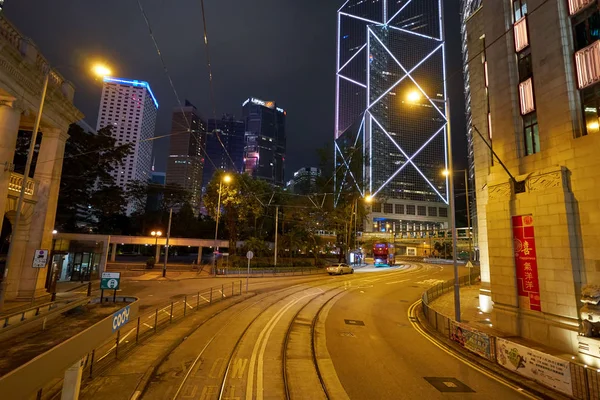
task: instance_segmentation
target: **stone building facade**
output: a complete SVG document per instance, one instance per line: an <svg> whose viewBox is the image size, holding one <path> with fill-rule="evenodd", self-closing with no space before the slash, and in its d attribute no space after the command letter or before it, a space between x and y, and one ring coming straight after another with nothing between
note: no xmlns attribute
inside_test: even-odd
<svg viewBox="0 0 600 400"><path fill-rule="evenodd" d="M469 77L473 129L481 133L481 138L476 132L473 142L483 289L481 297L483 310L492 310L492 321L494 328L574 353L578 351L579 314L581 290L584 285L600 282L600 232L597 227L600 220L600 131L599 127L600 101L596 101L595 92L600 90L600 46L594 25L599 8L597 0L487 0L466 21ZM498 156L493 157L488 144Z"/></svg>

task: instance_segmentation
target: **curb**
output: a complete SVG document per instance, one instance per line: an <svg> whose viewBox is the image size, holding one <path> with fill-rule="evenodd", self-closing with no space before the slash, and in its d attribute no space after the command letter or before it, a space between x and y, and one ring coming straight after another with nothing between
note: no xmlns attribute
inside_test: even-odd
<svg viewBox="0 0 600 400"><path fill-rule="evenodd" d="M155 374L158 368L173 351L179 346L191 335L203 325L226 310L244 301L256 296L258 294L254 293L237 301L221 310L212 314L199 324L194 326L189 330L180 338L172 342L172 343L156 360L152 362L138 383L133 393L129 398L129 400L135 400L141 397L147 389L151 379Z"/></svg>
<svg viewBox="0 0 600 400"><path fill-rule="evenodd" d="M469 363L474 364L478 367L487 371L492 374L500 377L515 386L524 388L532 396L544 399L549 399L566 400L572 398L546 387L523 376L512 373L499 366L472 353L456 344L433 328L425 318L422 309L420 299L414 310L415 323L419 325L425 332L429 338L452 353L464 362L465 358ZM523 391L519 391L524 394Z"/></svg>

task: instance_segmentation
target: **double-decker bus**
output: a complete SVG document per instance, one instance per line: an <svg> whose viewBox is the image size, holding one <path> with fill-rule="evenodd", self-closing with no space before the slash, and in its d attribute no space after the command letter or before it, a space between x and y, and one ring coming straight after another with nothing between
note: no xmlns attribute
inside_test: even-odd
<svg viewBox="0 0 600 400"><path fill-rule="evenodd" d="M373 254L374 262L375 266L391 266L395 264L394 249L394 245L390 243L375 243L373 246Z"/></svg>

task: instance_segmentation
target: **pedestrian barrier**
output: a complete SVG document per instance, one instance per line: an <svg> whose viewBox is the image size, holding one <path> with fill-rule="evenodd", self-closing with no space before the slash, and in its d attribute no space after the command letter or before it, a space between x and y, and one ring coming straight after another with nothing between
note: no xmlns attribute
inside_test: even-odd
<svg viewBox="0 0 600 400"><path fill-rule="evenodd" d="M430 307L431 302L444 294L454 290L454 280L449 280L432 287L422 294L422 311L427 323L435 330L449 339L457 343L468 351L497 364L508 368L514 372L514 366L509 363L513 361L515 355L519 358L519 349L523 353L527 353L527 357L535 359L536 367L540 370L529 373L527 366L517 369L519 378L524 376L537 382L551 389L555 390L579 400L600 400L600 370L575 362L565 360L519 344L506 339L481 332L467 325L459 323ZM469 276L464 276L458 279L461 287L469 283ZM471 281L479 275L479 270L475 267L471 272ZM526 365L528 360L523 359Z"/></svg>
<svg viewBox="0 0 600 400"><path fill-rule="evenodd" d="M327 272L325 268L311 267L313 268L305 267L271 267L267 268L250 268L250 275L255 277L274 276L297 276L318 274ZM216 272L220 275L234 275L245 276L248 272L248 268L219 268Z"/></svg>
<svg viewBox="0 0 600 400"><path fill-rule="evenodd" d="M152 310L144 312L140 310L139 316L115 332L110 338L90 352L84 359L83 380L90 380L107 370L118 360L126 355L138 345L175 322L183 319L198 310L231 297L242 295L242 280L183 295L177 299L153 308ZM62 384L62 380L57 380L47 385L38 395L39 399L54 398Z"/></svg>

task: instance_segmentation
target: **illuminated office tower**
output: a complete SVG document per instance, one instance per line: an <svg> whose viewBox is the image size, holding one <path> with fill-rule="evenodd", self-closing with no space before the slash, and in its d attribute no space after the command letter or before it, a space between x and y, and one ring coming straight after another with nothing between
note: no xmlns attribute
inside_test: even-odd
<svg viewBox="0 0 600 400"><path fill-rule="evenodd" d="M109 77L105 77L103 87L97 124L97 130L107 126L112 126L112 133L117 145L121 145L129 143L133 143L133 151L125 158L124 163L112 172L116 184L125 190L128 183L135 180L146 182L151 179L152 138L154 135L158 104L147 82ZM134 210L128 205L127 214L131 214Z"/></svg>
<svg viewBox="0 0 600 400"><path fill-rule="evenodd" d="M246 127L244 157L244 172L249 174L258 179L263 180L278 186L284 186L284 180L286 145L285 123L287 114L285 110L279 107L272 101L265 101L255 98L249 98L242 104L244 121Z"/></svg>
<svg viewBox="0 0 600 400"><path fill-rule="evenodd" d="M376 201L364 230L379 231L390 225L394 231L411 231L424 232L446 227L448 220L448 197L447 180L441 173L447 167L446 146L447 132L444 39L441 0L423 0L366 2L359 0L349 0L338 10L335 136L336 202L343 193L354 190L364 196L372 195Z"/></svg>

